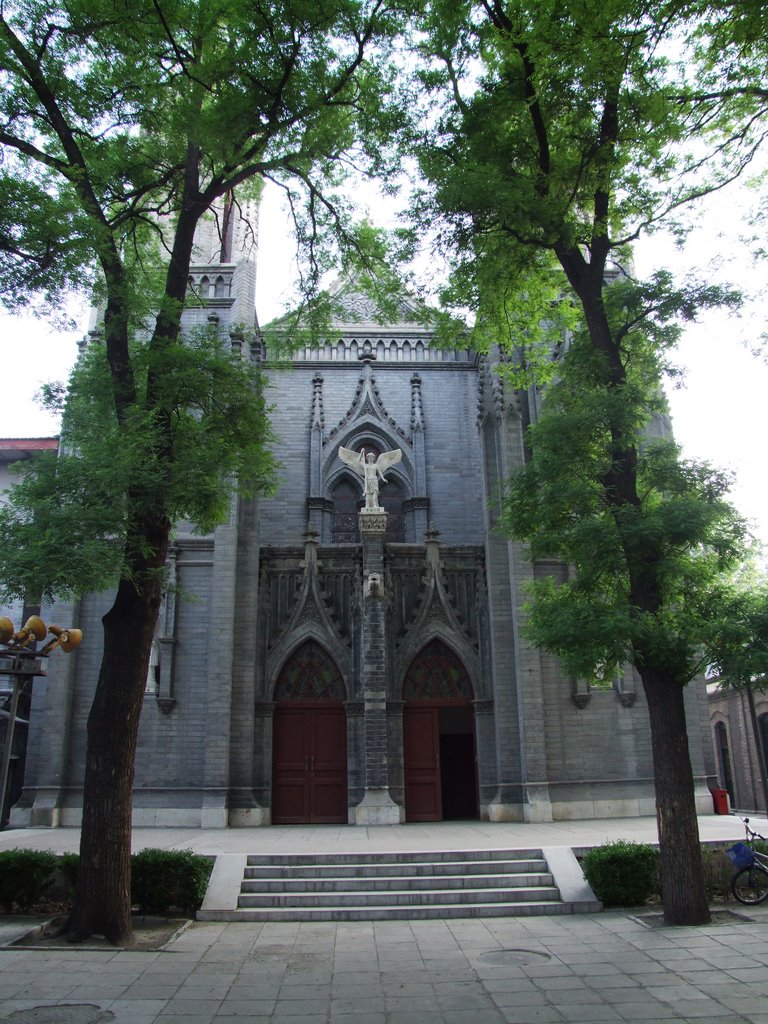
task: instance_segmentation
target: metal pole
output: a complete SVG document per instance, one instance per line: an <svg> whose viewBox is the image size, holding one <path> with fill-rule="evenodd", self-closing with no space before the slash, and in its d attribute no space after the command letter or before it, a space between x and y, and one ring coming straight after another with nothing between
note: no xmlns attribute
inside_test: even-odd
<svg viewBox="0 0 768 1024"><path fill-rule="evenodd" d="M7 791L13 738L17 714L19 696L22 686L22 680L26 681L26 678L14 673L13 680L13 689L9 714L6 730L5 744L0 785L0 829L5 828L5 812L6 800L8 796ZM14 662L14 669L20 668L20 659L16 658ZM10 818L10 805L7 811Z"/></svg>

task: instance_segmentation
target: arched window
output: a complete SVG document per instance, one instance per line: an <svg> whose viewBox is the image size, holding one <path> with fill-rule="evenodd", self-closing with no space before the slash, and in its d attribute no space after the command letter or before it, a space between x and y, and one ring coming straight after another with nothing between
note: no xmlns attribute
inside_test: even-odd
<svg viewBox="0 0 768 1024"><path fill-rule="evenodd" d="M436 639L429 642L414 659L406 674L403 689L403 700L471 700L473 696L471 681L464 667L457 657L444 643Z"/></svg>
<svg viewBox="0 0 768 1024"><path fill-rule="evenodd" d="M227 297L228 293L228 288L225 279L222 275L218 275L215 280L214 289L214 297L219 298Z"/></svg>
<svg viewBox="0 0 768 1024"><path fill-rule="evenodd" d="M331 543L359 543L359 531L358 514L364 503L362 488L362 478L344 476L334 487L331 493L333 508L331 530ZM379 503L387 513L387 527L385 537L385 542L405 542L405 517L403 511L403 504L406 497L403 486L390 470L387 481L381 485L379 492ZM383 449L380 445L366 442L358 447L378 458Z"/></svg>
<svg viewBox="0 0 768 1024"><path fill-rule="evenodd" d="M766 764L768 764L768 713L764 713L758 716L758 729L764 757Z"/></svg>
<svg viewBox="0 0 768 1024"><path fill-rule="evenodd" d="M385 537L386 542L405 542L405 518L403 510L404 495L402 485L391 476L381 487L379 493L379 504L387 511L387 527Z"/></svg>
<svg viewBox="0 0 768 1024"><path fill-rule="evenodd" d="M346 695L343 680L338 668L326 651L315 641L310 640L301 645L289 658L284 665L276 684L274 697L275 701L344 700Z"/></svg>
<svg viewBox="0 0 768 1024"><path fill-rule="evenodd" d="M735 799L727 730L724 722L718 722L715 726L715 743L722 782L729 795L730 800L732 807L735 803Z"/></svg>
<svg viewBox="0 0 768 1024"><path fill-rule="evenodd" d="M358 511L362 503L360 486L355 484L350 478L345 476L334 487L331 497L333 508L331 527L331 543L359 543Z"/></svg>

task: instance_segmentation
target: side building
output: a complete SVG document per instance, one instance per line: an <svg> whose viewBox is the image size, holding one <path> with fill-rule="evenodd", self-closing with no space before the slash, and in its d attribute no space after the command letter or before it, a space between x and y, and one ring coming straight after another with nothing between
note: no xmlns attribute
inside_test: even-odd
<svg viewBox="0 0 768 1024"><path fill-rule="evenodd" d="M752 694L742 690L736 691L721 688L714 682L709 687L709 714L718 778L718 787L727 791L730 807L751 812L768 813L767 790L765 779L765 767L768 760L768 693L755 690Z"/></svg>
<svg viewBox="0 0 768 1024"><path fill-rule="evenodd" d="M244 256L235 263L202 262L192 270L187 323L215 322L224 343L266 367L281 474L274 497L234 500L229 521L205 537L179 523L169 560L169 589L162 608L147 685L137 756L134 802L136 824L213 827L305 823L367 824L473 818L495 821L540 821L646 814L655 812L648 719L643 694L631 670L606 691L567 678L554 658L528 645L522 628L527 585L536 574L565 574L560 563L529 563L522 547L498 531L497 504L505 480L524 458L523 431L535 402L506 386L500 360L439 348L410 300L402 300L396 322L382 326L373 303L350 284L336 296L343 308L322 342L276 360L253 330L253 264ZM100 623L109 595L85 595L76 607L55 610L55 619L79 624L86 639L68 659L52 659L47 680L34 691L25 788L11 815L13 825L76 825L81 812L85 724L100 661ZM687 698L690 742L700 812L710 812L715 770L704 691L692 686ZM366 509L359 473L338 455L340 447L377 457L399 449L400 459L386 471L375 507Z"/></svg>

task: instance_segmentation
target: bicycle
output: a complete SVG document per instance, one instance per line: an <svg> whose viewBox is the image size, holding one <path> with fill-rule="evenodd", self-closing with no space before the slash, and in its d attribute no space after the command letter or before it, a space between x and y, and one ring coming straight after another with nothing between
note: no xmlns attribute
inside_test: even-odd
<svg viewBox="0 0 768 1024"><path fill-rule="evenodd" d="M754 831L749 825L749 818L742 819L745 826L746 840L736 844L725 853L738 869L732 880L731 889L736 900L742 904L755 905L768 899L768 856L755 849L755 841L759 840L768 843L768 838Z"/></svg>

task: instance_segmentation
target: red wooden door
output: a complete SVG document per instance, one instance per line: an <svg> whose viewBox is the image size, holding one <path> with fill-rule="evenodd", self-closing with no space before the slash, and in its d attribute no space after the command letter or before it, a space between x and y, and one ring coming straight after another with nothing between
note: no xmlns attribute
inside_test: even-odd
<svg viewBox="0 0 768 1024"><path fill-rule="evenodd" d="M325 707L311 711L310 732L309 821L313 823L347 823L347 813L346 784L347 765L346 760L346 715L343 708Z"/></svg>
<svg viewBox="0 0 768 1024"><path fill-rule="evenodd" d="M403 714L403 736L406 821L442 821L442 800L440 762L439 709L435 707L405 706Z"/></svg>
<svg viewBox="0 0 768 1024"><path fill-rule="evenodd" d="M274 824L347 823L346 774L346 717L344 708L327 703L320 707L293 702L276 707L273 726L273 769L272 820Z"/></svg>

